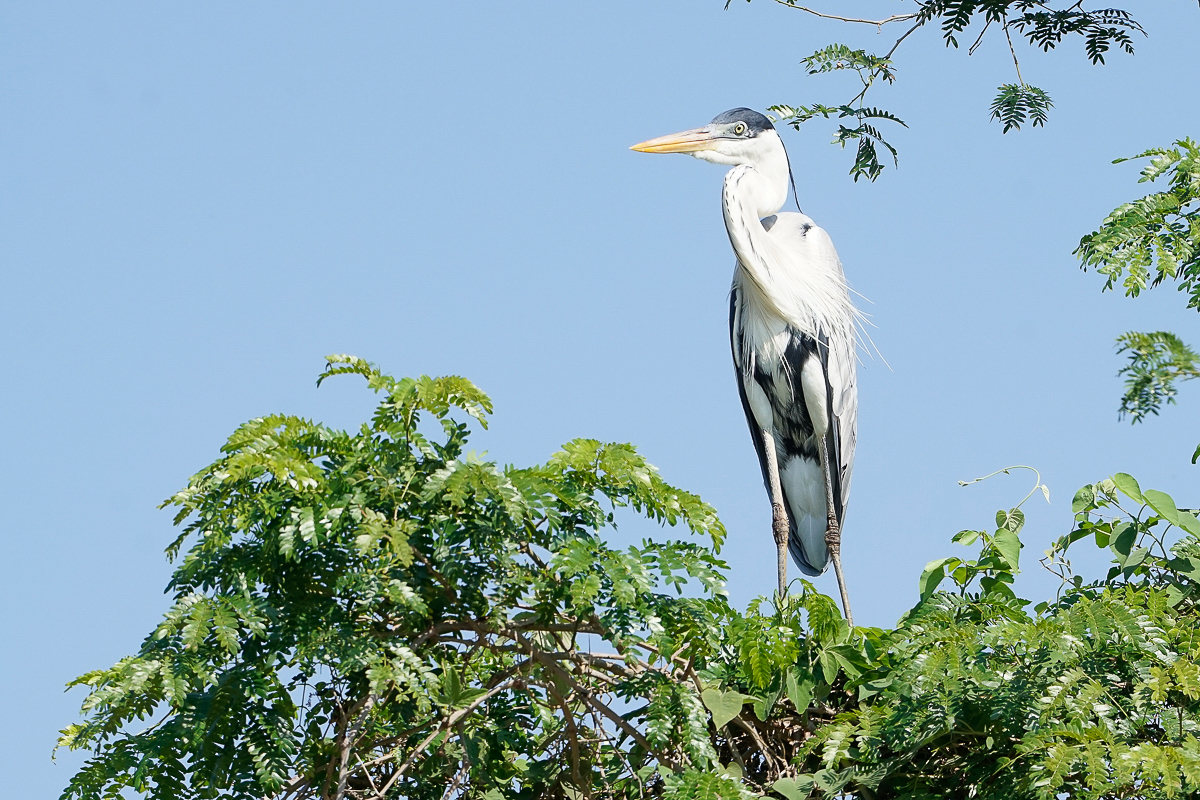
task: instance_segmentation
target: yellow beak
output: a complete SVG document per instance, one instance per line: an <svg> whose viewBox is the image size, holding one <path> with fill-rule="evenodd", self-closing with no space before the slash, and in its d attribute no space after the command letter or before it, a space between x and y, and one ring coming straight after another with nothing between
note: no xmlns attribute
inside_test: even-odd
<svg viewBox="0 0 1200 800"><path fill-rule="evenodd" d="M719 137L714 136L712 130L707 126L649 140L633 145L630 149L641 152L654 153L690 153L714 148Z"/></svg>

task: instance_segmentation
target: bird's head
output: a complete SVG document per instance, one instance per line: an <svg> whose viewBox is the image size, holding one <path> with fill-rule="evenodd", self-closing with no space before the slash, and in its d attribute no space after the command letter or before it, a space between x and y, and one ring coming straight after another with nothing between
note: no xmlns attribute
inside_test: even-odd
<svg viewBox="0 0 1200 800"><path fill-rule="evenodd" d="M756 167L767 161L776 159L783 150L783 145L769 118L748 108L736 108L719 115L705 126L649 140L632 146L632 150L651 153L685 153L710 162L731 166L744 165Z"/></svg>

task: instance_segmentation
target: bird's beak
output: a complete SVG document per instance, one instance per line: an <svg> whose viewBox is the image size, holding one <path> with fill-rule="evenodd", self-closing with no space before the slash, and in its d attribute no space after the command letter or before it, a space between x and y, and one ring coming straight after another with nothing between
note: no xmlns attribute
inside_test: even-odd
<svg viewBox="0 0 1200 800"><path fill-rule="evenodd" d="M713 132L711 125L649 140L633 145L630 149L641 152L654 153L691 153L704 150L714 149L719 138Z"/></svg>

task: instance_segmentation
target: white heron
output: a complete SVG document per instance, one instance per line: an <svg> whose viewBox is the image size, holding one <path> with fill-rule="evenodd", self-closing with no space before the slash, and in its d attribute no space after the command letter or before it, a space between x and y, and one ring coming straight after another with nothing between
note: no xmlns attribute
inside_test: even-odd
<svg viewBox="0 0 1200 800"><path fill-rule="evenodd" d="M782 141L768 117L744 107L721 113L709 125L633 145L632 150L653 153L686 153L703 160L734 167L725 175L722 199L725 226L737 260L730 297L730 336L738 388L772 506L772 533L777 546L779 597L786 595L788 552L804 574L821 575L833 563L846 619L853 624L840 562L840 533L849 493L856 436L857 409L855 328L859 315L852 303L839 259L829 235L803 213L780 213L792 181L789 161Z"/></svg>

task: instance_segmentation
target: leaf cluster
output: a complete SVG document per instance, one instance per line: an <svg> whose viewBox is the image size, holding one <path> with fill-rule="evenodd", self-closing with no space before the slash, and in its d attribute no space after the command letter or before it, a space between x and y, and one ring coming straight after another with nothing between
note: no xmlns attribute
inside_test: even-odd
<svg viewBox="0 0 1200 800"><path fill-rule="evenodd" d="M885 139L880 130L865 120L882 118L903 124L895 115L865 103L866 94L878 83L894 83L897 77L894 56L901 45L924 27L938 27L945 46L959 48L959 38L973 26L979 30L967 52L972 55L991 31L1003 31L1016 73L1017 82L1001 84L991 106L991 118L1001 123L1005 134L1027 123L1034 127L1045 125L1053 104L1048 92L1024 81L1013 43L1013 34L1046 53L1071 38L1081 39L1086 56L1093 64L1104 64L1106 53L1115 48L1130 54L1134 52L1132 35L1146 32L1128 11L1114 8L1087 10L1079 3L1053 3L1042 0L914 0L913 11L874 21L817 12L792 0L776 0L782 4L822 17L875 27L877 31L890 24L903 24L908 26L883 56L841 44L830 44L801 60L809 75L848 71L857 75L861 87L851 100L839 104L775 105L770 109L795 128L814 118L853 118L858 123L852 127L840 124L833 141L843 147L851 138L857 142L855 159L849 173L856 182L863 177L874 181L884 169L878 150L881 146L890 153L893 163L898 165L897 149Z"/></svg>
<svg viewBox="0 0 1200 800"><path fill-rule="evenodd" d="M1177 281L1177 288L1189 295L1188 307L1200 310L1200 146L1190 138L1182 138L1167 147L1152 148L1132 157L1117 159L1114 163L1143 158L1152 159L1141 171L1140 182L1153 182L1163 178L1169 187L1118 207L1105 218L1100 227L1082 238L1075 252L1085 269L1092 267L1106 277L1105 290L1112 289L1120 281L1127 296L1134 297L1168 279Z"/></svg>
<svg viewBox="0 0 1200 800"><path fill-rule="evenodd" d="M1134 52L1131 32L1145 34L1143 27L1126 11L1114 8L1086 10L1078 3L1056 7L1043 0L921 0L916 18L920 23L938 22L947 46L959 47L957 37L979 18L985 25L998 24L1006 30L1011 28L1024 36L1031 45L1046 51L1054 49L1069 36L1082 37L1086 55L1093 64L1104 64L1104 54L1115 46L1129 54Z"/></svg>
<svg viewBox="0 0 1200 800"><path fill-rule="evenodd" d="M1034 127L1045 125L1049 109L1054 105L1049 96L1041 89L1025 84L1004 84L999 87L998 93L991 106L991 117L1003 123L1003 133L1018 128L1028 120Z"/></svg>
<svg viewBox="0 0 1200 800"><path fill-rule="evenodd" d="M1174 403L1177 393L1177 381L1200 377L1200 356L1176 335L1165 331L1153 332L1128 332L1117 338L1118 353L1128 353L1128 363L1118 372L1126 378L1126 389L1119 411L1120 416L1130 415L1135 423L1151 414L1157 415L1163 403Z"/></svg>

